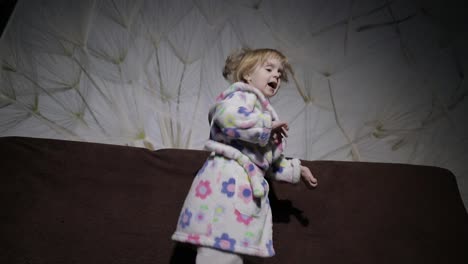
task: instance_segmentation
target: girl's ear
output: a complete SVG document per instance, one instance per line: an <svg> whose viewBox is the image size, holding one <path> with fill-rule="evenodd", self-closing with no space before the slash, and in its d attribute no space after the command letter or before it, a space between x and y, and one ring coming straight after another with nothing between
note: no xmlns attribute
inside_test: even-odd
<svg viewBox="0 0 468 264"><path fill-rule="evenodd" d="M250 74L246 73L248 74L244 74L243 77L243 78L247 83L251 81Z"/></svg>

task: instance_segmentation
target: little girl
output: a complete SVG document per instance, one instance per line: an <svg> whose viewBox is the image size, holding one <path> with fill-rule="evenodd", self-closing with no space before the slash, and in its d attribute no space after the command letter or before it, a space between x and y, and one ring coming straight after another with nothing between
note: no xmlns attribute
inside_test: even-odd
<svg viewBox="0 0 468 264"><path fill-rule="evenodd" d="M269 186L264 177L296 184L301 178L308 187L317 187L317 180L306 166L301 166L300 159L286 159L282 153L288 132L287 122L282 122L268 100L278 92L281 81L287 81L286 70L293 72L286 57L277 50L269 49L243 50L230 55L227 59L222 76L234 83L216 98L216 102L209 112L209 120L211 124L210 137L204 148L212 152L195 177L182 209L176 231L172 236L173 240L198 245L196 263L243 263L242 255L251 255L269 258L275 254L272 239L272 215L268 197Z"/></svg>

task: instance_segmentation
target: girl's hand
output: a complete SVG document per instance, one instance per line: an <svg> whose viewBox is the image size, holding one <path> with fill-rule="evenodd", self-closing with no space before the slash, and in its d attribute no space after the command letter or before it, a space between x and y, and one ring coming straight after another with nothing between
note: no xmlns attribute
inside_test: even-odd
<svg viewBox="0 0 468 264"><path fill-rule="evenodd" d="M274 143L277 144L284 138L288 137L288 132L289 128L287 122L275 121L272 122L272 127L271 136L273 140Z"/></svg>
<svg viewBox="0 0 468 264"><path fill-rule="evenodd" d="M308 167L302 166L301 164L301 178L305 185L309 188L315 187L318 185L318 181L317 180L312 174Z"/></svg>

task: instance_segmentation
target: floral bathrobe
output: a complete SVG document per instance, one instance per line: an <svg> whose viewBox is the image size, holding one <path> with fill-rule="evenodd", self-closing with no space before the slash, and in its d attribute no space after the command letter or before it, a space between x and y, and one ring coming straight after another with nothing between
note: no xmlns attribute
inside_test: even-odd
<svg viewBox="0 0 468 264"><path fill-rule="evenodd" d="M283 143L274 144L270 137L271 128L273 120L278 120L278 116L269 102L259 90L245 83L239 82L232 85L217 97L215 105L210 109L209 118L211 125L210 138L204 147L212 153L194 179L181 211L176 231L171 238L175 240L237 253L265 257L274 256L274 251L272 241L272 216L268 198L269 185L263 176L273 179L294 183L298 182L300 177L300 161L296 159L287 159L282 155Z"/></svg>

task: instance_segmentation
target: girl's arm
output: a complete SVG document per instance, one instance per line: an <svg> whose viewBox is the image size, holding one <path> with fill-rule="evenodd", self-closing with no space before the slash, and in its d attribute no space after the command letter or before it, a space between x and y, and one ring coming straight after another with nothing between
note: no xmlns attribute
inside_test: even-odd
<svg viewBox="0 0 468 264"><path fill-rule="evenodd" d="M301 164L300 160L296 158L292 159L287 159L284 155L280 155L280 157L273 162L269 171L268 175L271 179L281 181L287 182L295 184L295 183L299 182L301 175Z"/></svg>
<svg viewBox="0 0 468 264"><path fill-rule="evenodd" d="M301 178L307 187L316 187L318 184L317 179L314 177L309 168L301 165L300 160L296 158L292 159L288 159L281 155L272 165L268 175L273 180L283 181L296 184Z"/></svg>
<svg viewBox="0 0 468 264"><path fill-rule="evenodd" d="M265 146L269 140L272 127L272 121L271 114L267 111L261 111L262 108L257 105L258 103L255 95L254 94L242 91L236 91L219 103L214 114L214 121L223 134L231 138L237 139Z"/></svg>

